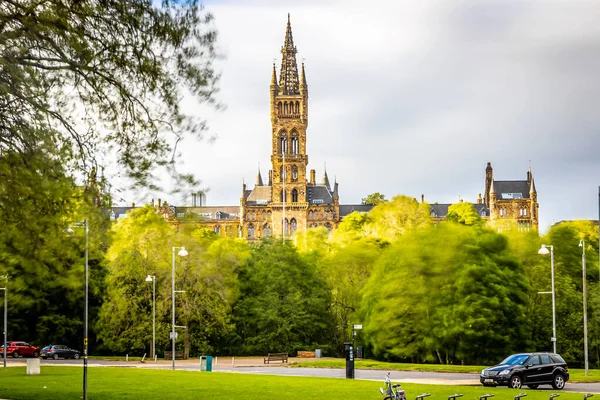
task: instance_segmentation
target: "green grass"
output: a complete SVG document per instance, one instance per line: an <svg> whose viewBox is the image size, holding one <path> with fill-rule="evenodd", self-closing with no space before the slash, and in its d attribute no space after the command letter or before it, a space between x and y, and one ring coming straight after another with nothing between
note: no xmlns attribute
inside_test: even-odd
<svg viewBox="0 0 600 400"><path fill-rule="evenodd" d="M439 372L479 373L485 366L442 365L440 364L421 364L399 363L393 363L370 360L355 360L355 369L374 369L390 371L416 371ZM303 361L290 365L293 367L321 368L345 368L345 360L341 359L328 359L316 361ZM584 382L600 382L600 370L594 369L589 369L589 373L586 377L584 369L577 369L569 368L570 378L569 382L581 383Z"/></svg>
<svg viewBox="0 0 600 400"><path fill-rule="evenodd" d="M235 373L178 371L131 368L93 367L88 369L88 396L89 400L134 399L231 399L250 400L285 399L326 399L330 400L383 399L378 390L382 382L365 381L334 378L291 377ZM42 366L40 376L26 376L24 367L11 367L4 371L0 370L0 398L15 400L37 400L78 399L82 397L82 367L58 367ZM480 386L457 386L402 384L409 400L422 393L431 393L431 400L445 400L450 394L463 393L463 398L473 400L486 393L495 393L495 399L512 400L515 394L523 391L501 388L484 388ZM527 390L527 400L547 400L550 392ZM581 394L562 392L560 400L581 400Z"/></svg>

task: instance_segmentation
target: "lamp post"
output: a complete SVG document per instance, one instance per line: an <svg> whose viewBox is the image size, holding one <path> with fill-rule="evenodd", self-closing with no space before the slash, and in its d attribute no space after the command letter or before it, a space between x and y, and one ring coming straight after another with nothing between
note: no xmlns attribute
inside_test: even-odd
<svg viewBox="0 0 600 400"><path fill-rule="evenodd" d="M586 268L586 259L585 244L584 240L580 240L579 247L582 247L582 263L583 285L583 310L584 332L584 355L585 371L585 375L588 376L588 338L587 315L587 287L586 283L587 279Z"/></svg>
<svg viewBox="0 0 600 400"><path fill-rule="evenodd" d="M175 348L176 334L175 327L176 329L175 320L175 292L180 293L185 291L175 291L175 249L180 249L178 253L179 256L183 257L188 255L188 253L183 246L181 247L177 247L173 246L172 249L172 330L171 334L172 344L172 369L175 370Z"/></svg>
<svg viewBox="0 0 600 400"><path fill-rule="evenodd" d="M4 276L0 276L0 279L4 279L5 281L5 287L0 289L4 291L4 313L3 318L4 316L3 327L3 341L4 339L3 346L3 362L4 370L6 370L6 359L7 355L6 351L7 333L7 285L8 277L9 276L5 275Z"/></svg>
<svg viewBox="0 0 600 400"><path fill-rule="evenodd" d="M556 321L555 298L555 290L554 267L554 256L553 245L548 245L542 244L540 250L539 248L538 254L545 255L550 253L551 257L551 292L537 292L540 294L552 294L552 307L553 335L551 339L553 343L553 352L556 353ZM550 248L550 251L547 249Z"/></svg>
<svg viewBox="0 0 600 400"><path fill-rule="evenodd" d="M152 345L152 350L151 352L153 361L155 358L155 340L156 336L155 323L155 284L156 276L152 275L148 275L146 279L146 282L153 282L153 292L152 313L152 324L153 328Z"/></svg>

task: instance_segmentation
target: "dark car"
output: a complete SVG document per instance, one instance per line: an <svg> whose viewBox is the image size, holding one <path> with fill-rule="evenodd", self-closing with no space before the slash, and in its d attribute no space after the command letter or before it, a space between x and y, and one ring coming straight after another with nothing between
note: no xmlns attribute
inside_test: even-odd
<svg viewBox="0 0 600 400"><path fill-rule="evenodd" d="M70 359L68 358L79 359L80 357L80 353L78 350L72 349L64 345L50 345L43 348L41 352L41 357L44 359L51 358L56 360L61 358Z"/></svg>
<svg viewBox="0 0 600 400"><path fill-rule="evenodd" d="M565 384L569 379L568 365L560 355L552 353L541 353L525 353L515 354L510 356L497 365L482 370L480 377L480 382L485 386L494 386L501 385L518 389L525 385L532 389L536 389L540 384L550 384L555 389L563 389Z"/></svg>
<svg viewBox="0 0 600 400"><path fill-rule="evenodd" d="M40 355L40 351L38 347L28 344L30 343L19 341L6 341L6 352L7 356L12 356L14 359L20 356L27 357L32 357L36 358ZM4 347L0 345L0 357L3 357L4 351Z"/></svg>

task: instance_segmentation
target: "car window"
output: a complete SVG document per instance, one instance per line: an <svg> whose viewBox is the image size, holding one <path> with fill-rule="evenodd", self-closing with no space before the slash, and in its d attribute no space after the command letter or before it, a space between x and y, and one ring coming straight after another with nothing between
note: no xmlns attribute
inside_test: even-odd
<svg viewBox="0 0 600 400"><path fill-rule="evenodd" d="M538 355L534 355L528 360L528 364L534 365L538 365L540 364L540 360Z"/></svg>
<svg viewBox="0 0 600 400"><path fill-rule="evenodd" d="M543 364L549 364L553 363L553 362L548 354L544 354L540 356L542 365Z"/></svg>
<svg viewBox="0 0 600 400"><path fill-rule="evenodd" d="M564 364L565 362L563 358L557 354L551 354L550 356L552 360L556 363L560 363Z"/></svg>
<svg viewBox="0 0 600 400"><path fill-rule="evenodd" d="M500 364L505 365L523 365L529 356L528 354L518 354L510 356L501 362Z"/></svg>

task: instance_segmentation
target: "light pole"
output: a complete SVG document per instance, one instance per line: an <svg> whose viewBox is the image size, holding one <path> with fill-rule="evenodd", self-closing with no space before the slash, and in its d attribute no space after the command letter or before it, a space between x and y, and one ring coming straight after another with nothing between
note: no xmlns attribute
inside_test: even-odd
<svg viewBox="0 0 600 400"><path fill-rule="evenodd" d="M3 349L3 360L4 370L6 370L6 359L7 355L6 351L7 333L7 285L8 277L9 276L5 275L4 276L0 276L0 279L4 279L5 281L5 287L0 289L4 291L4 315L3 329L4 327L3 334L4 338Z"/></svg>
<svg viewBox="0 0 600 400"><path fill-rule="evenodd" d="M588 339L587 316L587 287L586 283L587 279L586 268L586 259L585 244L584 240L580 240L579 247L582 247L582 263L583 285L583 309L584 331L584 355L585 371L585 375L588 376Z"/></svg>
<svg viewBox="0 0 600 400"><path fill-rule="evenodd" d="M148 275L146 279L146 282L153 282L153 293L152 314L153 335L152 340L152 350L151 352L153 361L155 358L155 339L156 335L155 324L155 284L156 276L152 275Z"/></svg>
<svg viewBox="0 0 600 400"><path fill-rule="evenodd" d="M83 355L83 400L87 400L87 378L88 356L88 307L89 277L88 255L89 243L89 228L88 221L86 218L84 221L75 223L74 227L84 227L85 231L85 261L84 274L85 278L84 323L84 332ZM70 227L67 231L74 232Z"/></svg>
<svg viewBox="0 0 600 400"><path fill-rule="evenodd" d="M551 257L551 292L537 292L540 294L552 294L552 307L553 335L551 339L553 343L553 352L556 353L556 322L555 299L555 290L554 267L554 256L553 245L548 245L542 244L540 250L539 248L538 254L545 255L550 253ZM550 251L547 249L550 248Z"/></svg>
<svg viewBox="0 0 600 400"><path fill-rule="evenodd" d="M175 291L175 249L180 249L178 253L179 256L183 257L188 255L188 253L183 246L181 247L177 247L173 246L172 249L172 330L171 334L172 344L172 369L175 370L175 348L176 334L175 327L176 329L175 320L175 292L180 293L185 291Z"/></svg>

